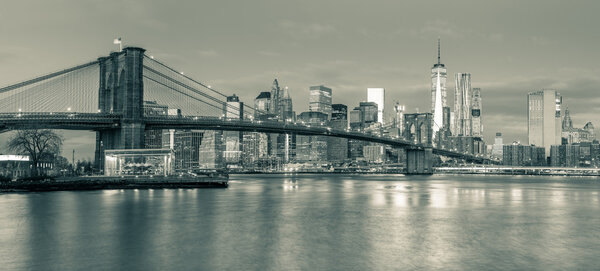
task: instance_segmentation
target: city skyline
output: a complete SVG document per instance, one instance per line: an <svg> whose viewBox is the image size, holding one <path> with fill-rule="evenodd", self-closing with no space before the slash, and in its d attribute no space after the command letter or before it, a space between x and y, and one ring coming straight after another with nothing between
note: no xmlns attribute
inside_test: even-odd
<svg viewBox="0 0 600 271"><path fill-rule="evenodd" d="M148 48L150 53L189 74L229 93L237 93L242 101L249 103L262 91L267 91L275 77L289 88L297 114L308 109L308 86L322 84L333 89L333 103L341 103L353 107L366 98L365 88L372 86L386 87L386 108L392 108L396 101L407 106L406 113L429 112L430 86L429 70L436 61L436 39L440 36L444 43L444 59L450 77L459 71L473 74L473 86L482 88L483 94L484 138L491 143L496 132L502 132L506 142L527 140L526 94L546 88L557 89L564 97L564 104L571 109L574 125L580 127L591 120L598 128L598 99L594 94L598 84L596 64L598 60L592 45L598 41L598 36L583 19L593 17L592 8L546 1L543 12L535 9L537 3L532 2L496 10L493 3L483 6L470 2L455 5L443 2L426 4L373 4L351 3L347 13L328 17L322 15L335 7L335 3L327 3L322 11L312 12L314 3L308 3L292 15L288 11L290 7L264 2L252 3L244 10L256 16L246 19L242 27L234 19L231 24L211 25L210 20L225 15L223 3L142 6L137 2L130 2L107 17L100 16L109 10L110 2L101 5L64 1L71 8L69 12L61 12L61 5L39 4L43 14L31 13L24 22L21 18L29 11L27 3L9 3L0 15L2 36L11 37L0 48L0 70L3 74L0 85L5 85L90 60L89 55L102 55L109 50L118 50L111 42L116 37L122 36L124 45L138 45ZM94 157L88 143L92 133L80 132L83 137L66 139L82 158ZM199 19L183 16L189 19L173 19L172 14L191 12L208 8L218 10ZM469 4L474 17L468 20L447 15ZM566 11L578 14L567 21L551 16ZM400 12L402 16L378 19L390 11ZM365 20L353 21L351 15L360 10ZM195 31L193 37L180 31L168 31L174 28ZM22 22L16 30L8 27L10 22ZM269 44L261 40L268 36L278 36ZM431 5L439 5L444 13L430 10ZM90 22L84 27L74 22L84 19ZM486 23L476 18L490 18L495 24ZM38 36L44 36L44 43L34 42ZM228 10L231 19L240 14ZM455 89L451 79L446 89ZM271 12L276 14L273 18L265 19ZM38 29L38 25L45 25L47 29ZM26 37L15 30L26 32Z"/></svg>

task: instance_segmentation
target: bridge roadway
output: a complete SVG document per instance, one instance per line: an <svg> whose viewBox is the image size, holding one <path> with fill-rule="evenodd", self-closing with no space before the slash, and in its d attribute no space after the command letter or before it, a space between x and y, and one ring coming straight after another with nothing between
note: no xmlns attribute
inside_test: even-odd
<svg viewBox="0 0 600 271"><path fill-rule="evenodd" d="M229 119L200 116L146 116L143 121L147 130L156 129L183 129L216 130L274 133L284 133L314 136L328 136L360 140L388 145L400 148L422 150L428 146L397 138L385 137L350 131L297 123L269 121ZM14 113L0 113L0 132L22 129L55 129L78 130L93 130L114 129L120 127L121 119L120 114L100 113L54 112L41 113L21 112ZM462 159L472 163L494 162L488 158L437 148L432 148L433 154Z"/></svg>

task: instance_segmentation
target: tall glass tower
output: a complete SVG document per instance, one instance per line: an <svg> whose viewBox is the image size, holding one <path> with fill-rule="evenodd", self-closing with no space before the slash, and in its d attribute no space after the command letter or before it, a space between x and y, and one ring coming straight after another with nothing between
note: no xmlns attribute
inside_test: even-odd
<svg viewBox="0 0 600 271"><path fill-rule="evenodd" d="M378 117L377 121L382 124L384 124L383 117L384 110L385 96L385 89L383 88L367 88L367 101L376 103L378 107Z"/></svg>
<svg viewBox="0 0 600 271"><path fill-rule="evenodd" d="M471 119L472 100L471 77L471 73L455 73L455 90L454 115L454 120L455 122L453 134L455 136L472 136L472 126Z"/></svg>
<svg viewBox="0 0 600 271"><path fill-rule="evenodd" d="M434 138L438 131L443 128L444 117L443 108L447 106L446 99L446 89L447 71L444 64L440 63L440 40L438 39L438 59L437 63L433 65L431 72L431 83L432 102L431 111L433 115L433 132Z"/></svg>

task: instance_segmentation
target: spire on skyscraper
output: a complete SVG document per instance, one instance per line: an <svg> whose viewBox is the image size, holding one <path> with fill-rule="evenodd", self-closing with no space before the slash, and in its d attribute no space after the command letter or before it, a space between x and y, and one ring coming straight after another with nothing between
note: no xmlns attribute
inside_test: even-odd
<svg viewBox="0 0 600 271"><path fill-rule="evenodd" d="M438 60L437 64L439 65L441 64L440 59L440 39L438 36Z"/></svg>

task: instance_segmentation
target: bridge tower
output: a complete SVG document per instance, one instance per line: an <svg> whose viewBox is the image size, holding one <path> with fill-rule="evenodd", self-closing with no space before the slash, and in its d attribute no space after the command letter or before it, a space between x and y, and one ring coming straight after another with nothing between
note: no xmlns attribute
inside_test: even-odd
<svg viewBox="0 0 600 271"><path fill-rule="evenodd" d="M96 167L100 169L104 169L104 150L115 149L140 149L144 147L144 134L145 126L143 122L143 61L145 49L133 47L128 47L119 52L113 52L107 57L102 57L98 59L100 68L99 98L98 111L104 113L113 113L122 115L120 126L114 129L106 130L101 130L96 132L96 151L95 155Z"/></svg>
<svg viewBox="0 0 600 271"><path fill-rule="evenodd" d="M433 117L431 113L416 113L412 114L404 114L404 127L403 136L405 139L422 146L420 148L406 149L406 172L409 174L432 174L433 172L432 166L433 162L432 147L432 137L433 133L432 128L432 123Z"/></svg>

